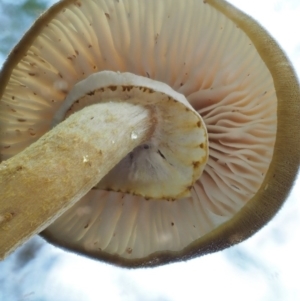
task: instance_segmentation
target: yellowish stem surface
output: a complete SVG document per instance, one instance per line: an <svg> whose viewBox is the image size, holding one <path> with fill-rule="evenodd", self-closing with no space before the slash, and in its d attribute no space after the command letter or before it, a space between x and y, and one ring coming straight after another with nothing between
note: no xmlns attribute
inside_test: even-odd
<svg viewBox="0 0 300 301"><path fill-rule="evenodd" d="M75 203L103 178L122 158L134 148L148 139L152 133L156 122L151 109L132 104L111 102L90 106L71 116L21 153L0 164L0 260L5 257L32 236L40 232Z"/></svg>

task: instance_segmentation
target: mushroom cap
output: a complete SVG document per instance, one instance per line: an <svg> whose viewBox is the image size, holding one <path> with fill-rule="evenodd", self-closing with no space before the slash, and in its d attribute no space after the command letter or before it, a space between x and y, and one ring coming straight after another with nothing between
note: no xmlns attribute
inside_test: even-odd
<svg viewBox="0 0 300 301"><path fill-rule="evenodd" d="M50 129L55 114L74 85L95 72L105 70L128 72L163 82L185 96L193 107L199 112L205 122L209 138L209 158L202 175L192 188L190 197L184 197L172 202L162 199L149 200L140 196L97 189L92 190L44 231L42 235L51 242L69 249L123 266L152 266L193 257L226 248L249 237L269 221L279 209L288 195L299 167L300 158L300 95L298 81L288 60L276 43L256 22L223 0L200 1L196 0L127 0L122 1L100 0L71 1L66 0L58 3L41 16L11 53L0 75L0 124L1 128L0 141L1 160L4 160L18 153Z"/></svg>

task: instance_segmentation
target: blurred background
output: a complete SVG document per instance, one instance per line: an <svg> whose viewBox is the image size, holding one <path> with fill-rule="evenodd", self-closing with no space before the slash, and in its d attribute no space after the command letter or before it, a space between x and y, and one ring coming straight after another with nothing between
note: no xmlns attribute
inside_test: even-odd
<svg viewBox="0 0 300 301"><path fill-rule="evenodd" d="M271 301L300 301L300 235L300 181L298 180L288 200L282 209L273 220L258 233L246 241L225 251L209 255L186 262L172 264L158 268L130 270L118 268L63 251L46 243L39 237L35 237L2 262L0 262L0 301L77 301L116 300L135 301L142 300L161 301L192 300ZM300 71L300 0L231 0L230 2L258 20L280 44L292 62L299 77ZM56 0L0 0L0 67L10 50L39 15Z"/></svg>

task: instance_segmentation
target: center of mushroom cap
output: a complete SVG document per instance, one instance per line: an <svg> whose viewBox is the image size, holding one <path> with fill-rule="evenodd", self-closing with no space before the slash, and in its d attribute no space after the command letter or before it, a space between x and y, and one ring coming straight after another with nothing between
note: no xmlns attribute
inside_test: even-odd
<svg viewBox="0 0 300 301"><path fill-rule="evenodd" d="M108 71L102 71L89 76L76 84L69 93L53 119L53 127L73 113L87 106L98 103L111 102L126 102L152 109L156 122L156 126L150 139L132 150L97 184L96 188L137 195L153 199L173 200L189 196L193 184L200 178L208 159L208 137L205 124L201 117L192 107L183 95L175 91L167 84L134 74ZM130 129L128 133L133 141L139 136L139 129ZM111 143L114 144L114 137L111 137Z"/></svg>

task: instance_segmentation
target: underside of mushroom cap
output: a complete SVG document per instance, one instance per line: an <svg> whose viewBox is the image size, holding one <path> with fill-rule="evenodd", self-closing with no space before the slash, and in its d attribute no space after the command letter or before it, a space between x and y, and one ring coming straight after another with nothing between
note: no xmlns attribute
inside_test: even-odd
<svg viewBox="0 0 300 301"><path fill-rule="evenodd" d="M126 266L156 265L176 260L180 260L222 249L249 237L273 217L287 196L299 166L300 143L299 138L299 89L296 77L286 57L268 34L255 22L222 0L199 1L195 0L128 0L120 1L103 0L67 1L59 3L47 12L34 26L11 54L0 76L0 92L1 158L4 160L18 153L50 129L56 110L61 106L72 87L95 72L105 70L128 72L165 83L186 97L195 110L199 112L205 123L209 138L209 158L201 177L192 187L190 197L184 197L173 202L153 200L121 192L111 192L95 188L42 233L48 239L57 244L84 254Z"/></svg>

